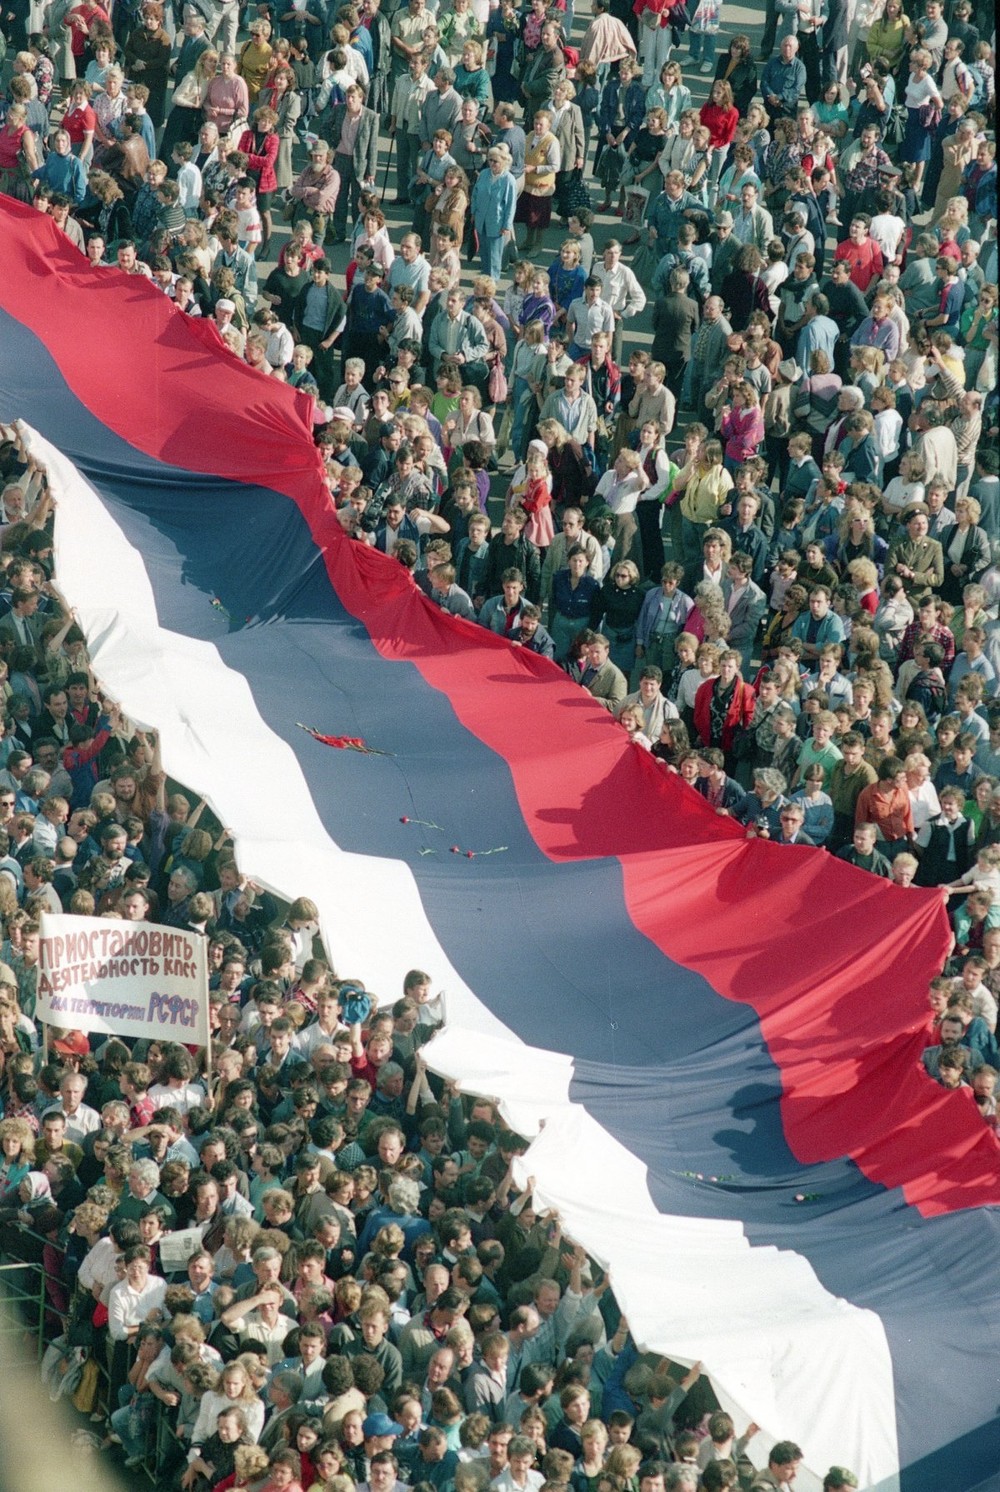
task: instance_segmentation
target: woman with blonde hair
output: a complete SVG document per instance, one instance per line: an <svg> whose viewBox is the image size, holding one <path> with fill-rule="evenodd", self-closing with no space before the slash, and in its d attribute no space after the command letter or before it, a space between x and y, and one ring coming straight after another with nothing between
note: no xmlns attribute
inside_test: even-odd
<svg viewBox="0 0 1000 1492"><path fill-rule="evenodd" d="M440 27L440 44L447 56L449 66L454 67L461 61L467 41L478 40L482 33L482 28L473 10L471 0L453 0L443 16Z"/></svg>
<svg viewBox="0 0 1000 1492"><path fill-rule="evenodd" d="M957 606L962 603L966 586L979 582L991 562L991 547L987 533L980 525L982 510L978 500L970 496L958 496L955 501L955 523L945 531L943 539L945 576L941 591L943 598Z"/></svg>
<svg viewBox="0 0 1000 1492"><path fill-rule="evenodd" d="M470 99L476 104L479 117L484 118L490 98L490 86L489 75L484 65L484 46L478 39L468 39L462 47L461 60L454 67L455 76L454 85L456 91L462 99Z"/></svg>
<svg viewBox="0 0 1000 1492"><path fill-rule="evenodd" d="M931 230L938 239L939 247L939 254L959 259L961 247L971 236L968 221L969 210L967 200L962 196L953 196L947 199Z"/></svg>
<svg viewBox="0 0 1000 1492"><path fill-rule="evenodd" d="M26 106L22 103L12 103L9 108L3 126L0 130L0 193L25 201L30 201L31 196L30 175L39 165L34 133L28 126Z"/></svg>
<svg viewBox="0 0 1000 1492"><path fill-rule="evenodd" d="M873 561L864 557L860 557L849 562L847 569L848 578L858 592L859 604L874 617L879 606L878 570Z"/></svg>
<svg viewBox="0 0 1000 1492"><path fill-rule="evenodd" d="M865 404L869 406L873 393L883 384L885 373L885 355L882 349L865 345L851 348L850 364L851 378L853 385L861 389L865 399Z"/></svg>
<svg viewBox="0 0 1000 1492"><path fill-rule="evenodd" d="M3 1203L32 1169L35 1156L35 1137L27 1120L11 1116L0 1121L0 1203Z"/></svg>
<svg viewBox="0 0 1000 1492"><path fill-rule="evenodd" d="M85 225L102 235L110 250L119 240L132 237L132 222L122 189L114 179L105 172L95 170L90 173L89 186L91 195L98 205L96 211L92 205L88 210Z"/></svg>
<svg viewBox="0 0 1000 1492"><path fill-rule="evenodd" d="M191 1448L196 1451L214 1432L219 1414L228 1408L240 1408L246 1417L247 1432L257 1440L263 1427L265 1410L263 1402L257 1395L247 1364L243 1357L237 1357L223 1368L214 1385L202 1394L196 1419L191 1435Z"/></svg>
<svg viewBox="0 0 1000 1492"><path fill-rule="evenodd" d="M250 21L248 39L241 48L238 60L238 73L247 85L250 108L254 106L268 76L273 52L270 42L271 27L270 22L262 18L257 18Z"/></svg>
<svg viewBox="0 0 1000 1492"><path fill-rule="evenodd" d="M203 119L203 109L209 85L216 75L219 67L219 52L209 47L199 55L192 69L182 77L175 88L160 148L160 158L169 163L175 145L181 141L196 142Z"/></svg>
<svg viewBox="0 0 1000 1492"><path fill-rule="evenodd" d="M615 542L612 555L612 568L618 565L624 560L630 560L637 568L641 563L641 550L636 509L640 492L650 483L643 470L639 452L626 447L618 453L612 467L600 478L594 496L608 508L613 516Z"/></svg>
<svg viewBox="0 0 1000 1492"><path fill-rule="evenodd" d="M930 157L932 141L944 107L944 101L932 73L933 61L931 53L918 45L910 53L908 61L909 75L903 89L903 100L907 114L906 130L898 158L900 162L914 165L913 189L919 198L927 162Z"/></svg>

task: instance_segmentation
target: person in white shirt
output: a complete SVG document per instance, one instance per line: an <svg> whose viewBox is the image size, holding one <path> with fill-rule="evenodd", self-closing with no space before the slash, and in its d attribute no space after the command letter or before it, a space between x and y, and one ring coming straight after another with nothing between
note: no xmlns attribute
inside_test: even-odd
<svg viewBox="0 0 1000 1492"><path fill-rule="evenodd" d="M205 1087L194 1079L195 1075L194 1061L186 1051L178 1049L169 1052L161 1065L162 1081L149 1088L149 1095L156 1109L166 1106L176 1108L183 1114L192 1108L204 1104L206 1100Z"/></svg>
<svg viewBox="0 0 1000 1492"><path fill-rule="evenodd" d="M898 255L906 227L905 221L892 210L895 203L895 194L887 190L882 190L875 201L880 210L872 217L869 231L870 237L880 247L886 266L894 261Z"/></svg>
<svg viewBox="0 0 1000 1492"><path fill-rule="evenodd" d="M593 266L592 274L601 281L601 298L611 305L614 315L612 358L621 367L622 353L623 323L642 313L646 304L646 294L632 270L621 263L622 244L614 238L605 243L602 266Z"/></svg>
<svg viewBox="0 0 1000 1492"><path fill-rule="evenodd" d="M140 1327L149 1317L152 1312L160 1310L164 1303L167 1286L165 1279L150 1275L151 1252L144 1244L138 1244L126 1250L123 1256L125 1277L112 1287L108 1300L108 1327L111 1340L118 1342L130 1341L137 1335Z"/></svg>
<svg viewBox="0 0 1000 1492"><path fill-rule="evenodd" d="M77 1278L81 1287L91 1293L95 1300L106 1305L111 1290L121 1279L120 1261L122 1252L119 1240L120 1231L123 1227L135 1237L135 1224L129 1220L122 1220L113 1224L108 1235L97 1240L86 1255L79 1269Z"/></svg>
<svg viewBox="0 0 1000 1492"><path fill-rule="evenodd" d="M543 1474L533 1469L537 1448L534 1441L528 1435L515 1435L508 1445L508 1464L504 1471L489 1483L494 1492L538 1492L544 1481Z"/></svg>
<svg viewBox="0 0 1000 1492"><path fill-rule="evenodd" d="M339 1001L333 992L324 992L317 997L317 1020L298 1035L298 1050L303 1059L309 1059L316 1047L329 1043L339 1033L343 1033L346 1029L340 1018L340 1010Z"/></svg>
<svg viewBox="0 0 1000 1492"><path fill-rule="evenodd" d="M101 1117L97 1111L82 1102L86 1087L86 1080L80 1073L70 1072L64 1075L60 1083L60 1103L56 1107L64 1116L66 1123L66 1138L79 1146L90 1135L101 1128Z"/></svg>
<svg viewBox="0 0 1000 1492"><path fill-rule="evenodd" d="M940 814L940 804L936 789L930 777L931 765L929 758L921 752L912 752L905 758L906 778L915 835Z"/></svg>
<svg viewBox="0 0 1000 1492"><path fill-rule="evenodd" d="M873 437L879 457L879 474L884 476L885 468L895 461L899 453L903 421L896 408L896 400L894 392L883 385L875 389L871 398L871 407L873 415Z"/></svg>
<svg viewBox="0 0 1000 1492"><path fill-rule="evenodd" d="M289 1329L289 1319L281 1314L285 1296L279 1285L268 1285L256 1294L235 1303L222 1314L223 1325L236 1330L241 1342L250 1341L264 1346L268 1365L273 1367L283 1357L283 1343Z"/></svg>

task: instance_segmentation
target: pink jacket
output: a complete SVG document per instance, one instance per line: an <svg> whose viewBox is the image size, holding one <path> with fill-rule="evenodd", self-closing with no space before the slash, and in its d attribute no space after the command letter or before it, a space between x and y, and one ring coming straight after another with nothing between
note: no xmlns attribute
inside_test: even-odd
<svg viewBox="0 0 1000 1492"><path fill-rule="evenodd" d="M732 409L722 420L721 433L725 441L725 455L732 462L741 464L755 455L765 433L763 416L759 407Z"/></svg>
<svg viewBox="0 0 1000 1492"><path fill-rule="evenodd" d="M273 193L277 188L277 182L275 166L279 149L279 139L275 130L258 137L253 130L248 129L241 134L238 149L248 155L248 171L258 176L257 189L259 193ZM261 147L259 153L254 149L255 143L259 143Z"/></svg>

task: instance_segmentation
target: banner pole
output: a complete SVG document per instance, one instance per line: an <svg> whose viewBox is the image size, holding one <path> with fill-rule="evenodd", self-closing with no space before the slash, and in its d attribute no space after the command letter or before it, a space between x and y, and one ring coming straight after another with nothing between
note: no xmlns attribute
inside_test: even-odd
<svg viewBox="0 0 1000 1492"><path fill-rule="evenodd" d="M209 1022L207 1034L205 1065L206 1085L206 1090L210 1105L212 1101L212 1084L211 1080L212 1070L212 1036L209 1017Z"/></svg>

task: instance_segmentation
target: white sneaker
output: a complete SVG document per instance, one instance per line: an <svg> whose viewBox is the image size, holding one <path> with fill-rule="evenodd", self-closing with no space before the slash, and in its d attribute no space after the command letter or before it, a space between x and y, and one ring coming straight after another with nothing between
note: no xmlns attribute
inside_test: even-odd
<svg viewBox="0 0 1000 1492"><path fill-rule="evenodd" d="M700 67L700 74L706 76L712 74L714 70L713 64L710 62L703 62Z"/></svg>

